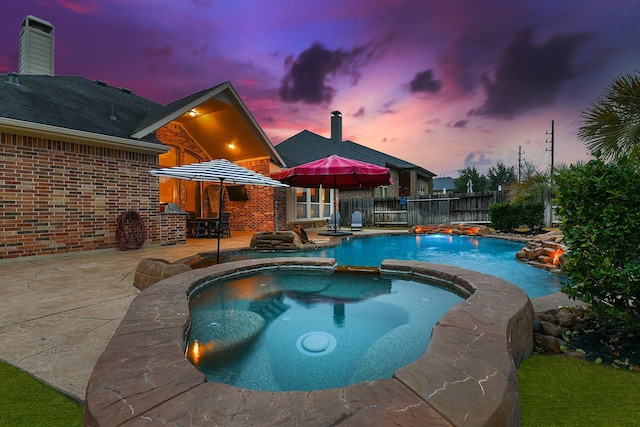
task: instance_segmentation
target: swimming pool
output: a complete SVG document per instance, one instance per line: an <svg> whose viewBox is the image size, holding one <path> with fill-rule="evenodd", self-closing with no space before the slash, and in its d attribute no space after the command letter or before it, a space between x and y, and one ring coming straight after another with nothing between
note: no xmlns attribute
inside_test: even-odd
<svg viewBox="0 0 640 427"><path fill-rule="evenodd" d="M339 265L370 266L379 266L383 259L409 260L450 265L489 274L511 282L523 289L530 298L537 298L559 291L565 279L559 275L551 273L546 270L530 266L515 259L515 254L522 249L524 243L484 237L443 235L443 234L420 235L405 234L368 237L345 238L339 246L308 251L278 252L278 256L307 256L335 258ZM274 252L255 252L249 255L234 255L229 259L272 257Z"/></svg>
<svg viewBox="0 0 640 427"><path fill-rule="evenodd" d="M261 272L240 278L229 279L204 288L190 297L190 306L192 322L187 342L187 356L207 377L209 382L221 382L249 389L277 392L284 391L306 391L340 387L383 378L391 378L395 370L416 360L425 352L433 327L445 312L464 298L446 289L396 276L374 274L316 273L286 272Z"/></svg>

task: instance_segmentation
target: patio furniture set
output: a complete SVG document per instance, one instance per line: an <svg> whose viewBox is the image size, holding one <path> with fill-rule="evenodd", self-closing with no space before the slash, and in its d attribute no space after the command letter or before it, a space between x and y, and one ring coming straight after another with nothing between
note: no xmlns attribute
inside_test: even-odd
<svg viewBox="0 0 640 427"><path fill-rule="evenodd" d="M224 212L218 217L210 218L212 217L205 218L197 217L195 213L189 212L187 219L187 237L194 238L229 237L231 237L230 224L230 213Z"/></svg>

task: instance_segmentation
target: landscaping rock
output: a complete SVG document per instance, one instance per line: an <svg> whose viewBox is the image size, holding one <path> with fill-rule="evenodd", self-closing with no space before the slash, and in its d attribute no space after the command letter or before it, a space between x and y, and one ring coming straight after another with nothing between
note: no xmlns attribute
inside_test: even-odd
<svg viewBox="0 0 640 427"><path fill-rule="evenodd" d="M545 335L556 337L558 337L562 334L562 330L556 325L550 322L545 321L541 321L541 333Z"/></svg>
<svg viewBox="0 0 640 427"><path fill-rule="evenodd" d="M546 354L558 354L561 352L560 343L558 339L552 336L540 334L534 334L534 341L536 349L539 353Z"/></svg>
<svg viewBox="0 0 640 427"><path fill-rule="evenodd" d="M136 288L140 290L144 290L156 282L192 269L188 266L180 263L176 264L173 264L163 259L144 259L139 262L136 270L133 283Z"/></svg>
<svg viewBox="0 0 640 427"><path fill-rule="evenodd" d="M567 251L567 247L563 243L563 234L559 231L554 231L536 236L528 242L524 248L516 254L516 259L526 262L533 266L542 268L559 273L564 262L563 254Z"/></svg>
<svg viewBox="0 0 640 427"><path fill-rule="evenodd" d="M253 235L250 245L250 248L264 250L290 250L302 248L304 245L299 235L292 231L284 231L282 232L260 232Z"/></svg>
<svg viewBox="0 0 640 427"><path fill-rule="evenodd" d="M568 327L572 325L576 322L576 315L571 309L565 308L558 310L555 316L557 323L562 326Z"/></svg>
<svg viewBox="0 0 640 427"><path fill-rule="evenodd" d="M486 226L474 224L470 223L471 224L439 224L438 226L432 225L417 225L412 227L407 231L411 234L439 234L437 233L460 235L476 235L480 236L493 234L494 230Z"/></svg>

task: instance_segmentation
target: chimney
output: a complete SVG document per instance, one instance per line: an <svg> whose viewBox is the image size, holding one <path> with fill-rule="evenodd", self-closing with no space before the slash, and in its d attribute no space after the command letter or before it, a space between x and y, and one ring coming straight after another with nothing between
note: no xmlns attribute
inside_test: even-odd
<svg viewBox="0 0 640 427"><path fill-rule="evenodd" d="M54 29L53 25L39 18L30 15L23 19L20 36L20 47L19 74L36 75L54 75L54 37L52 33Z"/></svg>
<svg viewBox="0 0 640 427"><path fill-rule="evenodd" d="M336 142L338 143L342 142L342 117L341 112L336 110L331 113L331 138L332 142Z"/></svg>

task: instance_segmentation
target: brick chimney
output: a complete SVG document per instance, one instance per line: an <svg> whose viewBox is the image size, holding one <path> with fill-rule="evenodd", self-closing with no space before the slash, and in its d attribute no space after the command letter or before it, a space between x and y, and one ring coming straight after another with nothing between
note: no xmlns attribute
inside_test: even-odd
<svg viewBox="0 0 640 427"><path fill-rule="evenodd" d="M54 44L53 25L39 18L29 15L23 21L21 26L20 43L19 73L27 75L54 75Z"/></svg>
<svg viewBox="0 0 640 427"><path fill-rule="evenodd" d="M331 138L332 142L336 142L338 143L342 142L342 117L341 112L336 110L331 113Z"/></svg>

